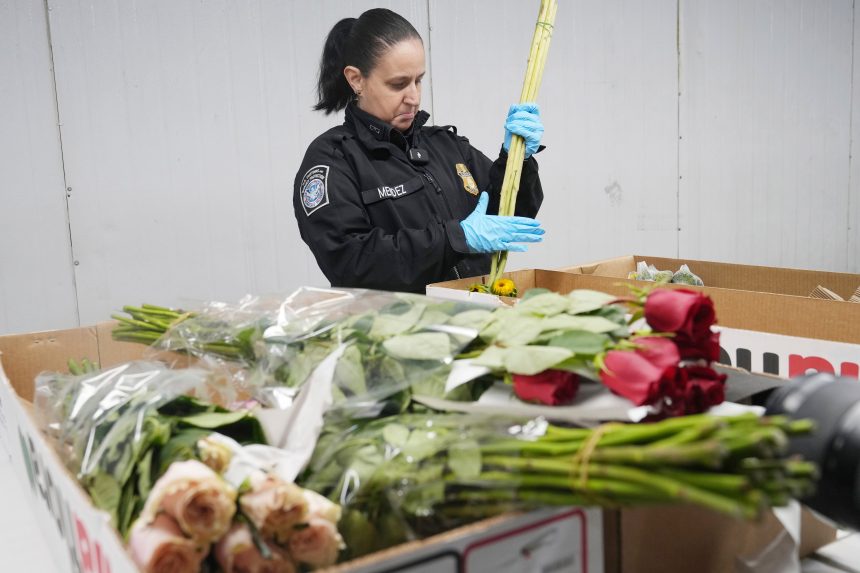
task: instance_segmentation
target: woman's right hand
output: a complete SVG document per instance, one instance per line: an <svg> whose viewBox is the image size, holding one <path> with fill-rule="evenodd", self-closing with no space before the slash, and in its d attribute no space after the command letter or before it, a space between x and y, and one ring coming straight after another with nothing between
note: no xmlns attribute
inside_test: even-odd
<svg viewBox="0 0 860 573"><path fill-rule="evenodd" d="M489 253L499 251L523 252L527 250L526 245L520 243L534 243L542 241L542 236L545 232L537 220L525 217L486 215L489 198L487 192L482 192L475 210L464 220L460 224L464 231L467 245L475 253Z"/></svg>

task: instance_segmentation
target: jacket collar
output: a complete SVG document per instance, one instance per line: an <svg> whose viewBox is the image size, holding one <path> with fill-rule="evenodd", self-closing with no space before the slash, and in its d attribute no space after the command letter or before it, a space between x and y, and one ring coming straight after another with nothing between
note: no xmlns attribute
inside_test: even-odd
<svg viewBox="0 0 860 573"><path fill-rule="evenodd" d="M421 110L417 113L412 125L408 131L404 133L394 128L389 124L360 109L353 101L346 106L344 123L348 126L352 126L363 145L373 151L384 149L390 152L389 143L405 151L409 146L412 140L413 133L424 125L429 118L429 113Z"/></svg>

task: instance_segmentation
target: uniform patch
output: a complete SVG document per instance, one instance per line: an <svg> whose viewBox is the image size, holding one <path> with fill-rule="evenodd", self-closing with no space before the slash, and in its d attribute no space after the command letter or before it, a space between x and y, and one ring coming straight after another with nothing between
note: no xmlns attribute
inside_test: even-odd
<svg viewBox="0 0 860 573"><path fill-rule="evenodd" d="M327 184L327 178L329 170L329 166L325 165L318 165L309 169L303 177L300 188L301 198L302 205L307 216L324 206L329 204Z"/></svg>
<svg viewBox="0 0 860 573"><path fill-rule="evenodd" d="M463 182L464 188L467 192L473 195L478 195L479 191L478 187L470 172L465 164L459 163L455 166L457 173L461 178Z"/></svg>

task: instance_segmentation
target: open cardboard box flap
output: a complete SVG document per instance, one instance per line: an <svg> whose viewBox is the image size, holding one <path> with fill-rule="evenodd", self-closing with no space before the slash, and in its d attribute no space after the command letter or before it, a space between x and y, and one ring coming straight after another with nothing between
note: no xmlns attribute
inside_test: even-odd
<svg viewBox="0 0 860 573"><path fill-rule="evenodd" d="M772 291L778 287L789 291L790 282L775 284L763 277L744 276L721 283L705 273L701 276L705 284L732 284L732 287L707 286L698 287L676 284L663 285L668 288L692 288L708 294L714 302L719 325L739 329L779 334L788 336L860 344L860 304L809 298L803 295L740 289L741 282L749 286L754 283L763 288L769 283ZM627 279L627 269L635 269L635 260L632 256L579 267L570 267L562 271L535 269L509 272L504 275L514 280L520 295L531 288L544 288L563 293L576 289L594 289L621 296L629 295L629 285L640 287L655 283ZM475 277L436 283L426 286L427 295L494 304L500 300L511 305L514 300L487 294L467 292L470 284L486 282L487 277ZM721 277L731 276L728 267L737 266L721 263L711 263L718 266ZM791 290L802 290L796 285L816 282L805 278L796 280ZM673 259L660 259L652 257L647 261L676 261ZM792 271L780 269L789 274L796 272L804 274L812 271ZM699 275L699 267L691 266L693 272ZM852 277L859 275L828 274ZM851 279L843 279L847 285Z"/></svg>

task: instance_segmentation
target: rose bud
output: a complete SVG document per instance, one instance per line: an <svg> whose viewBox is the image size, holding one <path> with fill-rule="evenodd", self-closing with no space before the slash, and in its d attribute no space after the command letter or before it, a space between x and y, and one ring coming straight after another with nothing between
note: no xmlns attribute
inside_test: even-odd
<svg viewBox="0 0 860 573"><path fill-rule="evenodd" d="M221 537L229 528L236 509L235 503L236 491L217 474L204 464L194 459L173 463L156 483L149 495L140 516L144 523L152 522L158 512L163 511L175 519L182 531L198 544L210 543Z"/></svg>
<svg viewBox="0 0 860 573"><path fill-rule="evenodd" d="M164 513L157 515L151 523L146 524L140 519L131 528L128 545L132 558L143 573L197 573L205 554L204 548L185 537L174 519Z"/></svg>
<svg viewBox="0 0 860 573"><path fill-rule="evenodd" d="M228 467L233 455L232 451L224 444L208 437L198 440L196 447L201 461L206 465L219 474L224 472Z"/></svg>
<svg viewBox="0 0 860 573"><path fill-rule="evenodd" d="M264 557L255 544L249 526L244 523L235 523L228 533L214 546L214 554L219 565L224 573L295 573L296 567L287 553L273 544L267 545L271 554L268 558Z"/></svg>
<svg viewBox="0 0 860 573"><path fill-rule="evenodd" d="M264 538L283 543L293 534L294 526L307 519L308 504L302 489L273 475L258 471L249 476L250 490L240 496L239 501L242 512L254 525Z"/></svg>
<svg viewBox="0 0 860 573"><path fill-rule="evenodd" d="M289 547L290 553L295 560L315 568L330 566L336 562L341 549L345 548L344 542L335 525L329 520L317 517L309 519L306 526L297 530L289 539Z"/></svg>
<svg viewBox="0 0 860 573"><path fill-rule="evenodd" d="M712 300L706 295L699 292L683 289L656 289L649 294L645 302L644 313L646 321L655 331L675 333L697 339L710 332L710 327L715 323L715 313Z"/></svg>
<svg viewBox="0 0 860 573"><path fill-rule="evenodd" d="M549 369L534 375L527 375L513 374L513 382L514 392L522 401L535 402L547 405L557 405L570 403L575 397L579 388L579 377L574 373L562 370Z"/></svg>
<svg viewBox="0 0 860 573"><path fill-rule="evenodd" d="M308 505L308 519L316 517L325 519L336 525L340 520L342 512L341 507L327 498L316 492L305 488L303 492Z"/></svg>

